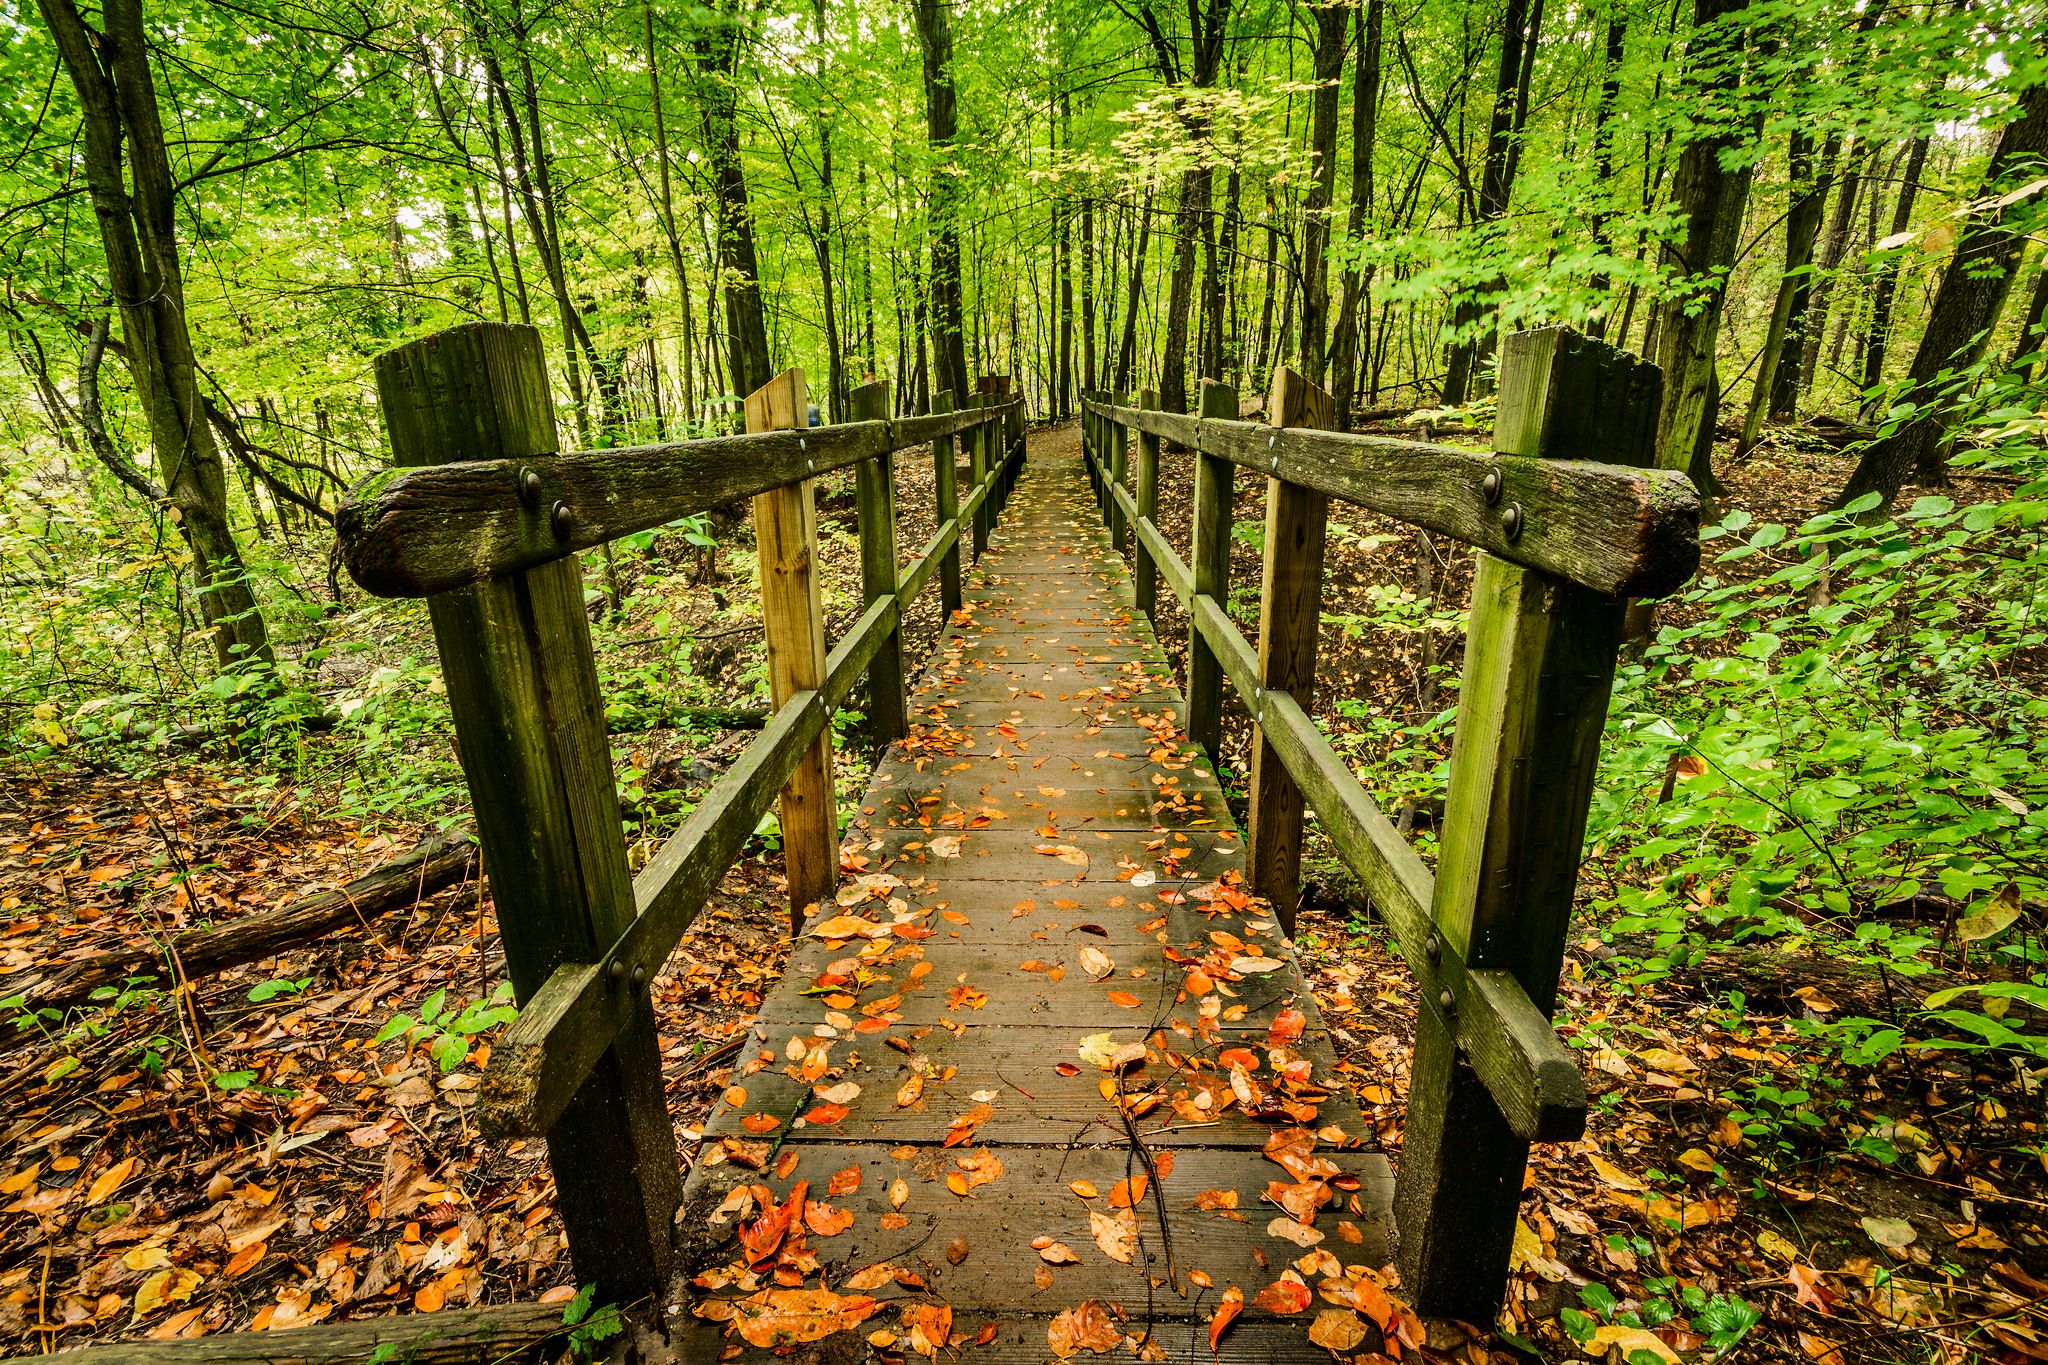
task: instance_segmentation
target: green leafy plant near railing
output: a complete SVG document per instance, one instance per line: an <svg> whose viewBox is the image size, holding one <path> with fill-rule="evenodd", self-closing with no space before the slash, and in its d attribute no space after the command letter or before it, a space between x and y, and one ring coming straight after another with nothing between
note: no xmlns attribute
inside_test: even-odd
<svg viewBox="0 0 2048 1365"><path fill-rule="evenodd" d="M1758 522L1738 510L1702 534L1716 554L1693 586L1665 610L1669 623L1618 677L1588 841L1613 878L1595 907L1611 931L1651 945L1618 961L1622 974L1640 981L1679 969L1704 952L1752 943L1809 948L1904 976L1966 967L1991 979L1932 994L1914 1019L1806 1021L1851 1063L1870 1066L1902 1046L1996 1048L2048 1059L2048 1039L2008 1018L2013 1003L2048 1009L2048 969L2038 924L2048 891L2048 696L2011 678L2048 644L2048 480L2040 477L2042 420L2030 409L2005 405L1977 417L1979 448L1960 462L2016 483L2002 501L1963 506L1947 496L1922 496L1890 519L1871 521L1874 497L1794 526Z"/></svg>
<svg viewBox="0 0 2048 1365"><path fill-rule="evenodd" d="M461 1065L478 1035L515 1020L518 1010L511 1002L512 984L502 980L486 998L463 1004L450 1004L446 988L436 991L421 1004L417 1016L402 1013L389 1018L372 1041L378 1045L403 1036L408 1048L424 1047L444 1074Z"/></svg>

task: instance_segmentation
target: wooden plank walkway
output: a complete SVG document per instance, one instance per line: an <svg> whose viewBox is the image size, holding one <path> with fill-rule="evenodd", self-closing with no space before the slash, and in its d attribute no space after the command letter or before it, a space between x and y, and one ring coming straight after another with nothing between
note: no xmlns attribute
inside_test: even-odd
<svg viewBox="0 0 2048 1365"><path fill-rule="evenodd" d="M1221 1360L1329 1361L1307 1332L1353 1278L1393 1261L1390 1169L1334 1076L1328 1036L1276 922L1241 890L1242 846L1211 768L1184 739L1172 675L1103 530L1078 458L1037 451L913 699L913 733L888 751L843 843L840 905L814 914L736 1063L732 1089L707 1124L679 1222L691 1287L672 1311L687 1359L764 1359L776 1309L788 1335L813 1336L835 1322L803 1314L852 1304L869 1315L813 1347L826 1361L867 1359L870 1336L889 1353L911 1355L940 1331L977 1361L1050 1360L1075 1331L1150 1359L1210 1361L1209 1321L1232 1288L1247 1305L1222 1344ZM800 1185L810 1202L778 1244L775 1211ZM1133 1209L1120 1207L1119 1181L1146 1184ZM1287 1275L1309 1288L1270 1288Z"/></svg>

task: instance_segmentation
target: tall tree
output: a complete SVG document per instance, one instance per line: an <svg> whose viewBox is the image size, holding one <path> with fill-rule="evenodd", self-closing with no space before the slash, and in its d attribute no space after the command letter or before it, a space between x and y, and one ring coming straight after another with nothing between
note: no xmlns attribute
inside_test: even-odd
<svg viewBox="0 0 2048 1365"><path fill-rule="evenodd" d="M766 329L754 219L745 172L738 119L738 67L744 39L752 18L751 0L723 0L733 8L715 7L693 12L692 53L696 79L694 95L713 176L717 253L724 307L728 380L733 394L743 397L766 383L776 373Z"/></svg>
<svg viewBox="0 0 2048 1365"><path fill-rule="evenodd" d="M1657 359L1665 379L1658 429L1658 459L1668 467L1689 469L1704 492L1714 479L1706 453L1719 400L1717 345L1729 279L1741 244L1743 218L1752 177L1752 164L1740 151L1752 134L1752 116L1739 107L1746 43L1742 22L1749 0L1696 0L1686 93L1714 112L1680 154L1674 186L1675 207L1681 224L1677 241L1666 246L1667 262L1680 276L1680 286L1661 302L1656 313Z"/></svg>
<svg viewBox="0 0 2048 1365"><path fill-rule="evenodd" d="M230 521L225 467L198 388L199 369L189 323L177 225L177 193L164 136L140 0L102 0L100 30L91 28L73 0L37 0L79 101L84 168L102 245L109 289L122 324L122 352L149 430L162 495L192 556L197 600L223 670L271 661L271 646Z"/></svg>
<svg viewBox="0 0 2048 1365"><path fill-rule="evenodd" d="M952 389L959 403L970 393L963 324L962 269L957 215L958 169L954 161L958 125L949 0L913 0L921 48L928 140L932 160L928 212L931 271L930 287L935 367L941 383Z"/></svg>
<svg viewBox="0 0 2048 1365"><path fill-rule="evenodd" d="M1503 21L1502 42L1481 181L1474 214L1474 227L1492 224L1506 212L1511 199L1528 108L1543 11L1543 0L1507 0ZM1460 291L1454 315L1454 334L1447 361L1442 400L1447 405L1463 404L1472 394L1475 371L1492 350L1494 305L1485 295L1497 294L1503 282L1496 275L1483 281L1479 289Z"/></svg>
<svg viewBox="0 0 2048 1365"><path fill-rule="evenodd" d="M1320 387L1325 381L1329 288L1326 254L1331 234L1330 210L1334 195L1341 68L1354 9L1349 0L1328 0L1310 7L1314 34L1312 48L1314 90L1311 99L1311 174L1303 205L1300 368L1310 382Z"/></svg>
<svg viewBox="0 0 2048 1365"><path fill-rule="evenodd" d="M1788 158L1790 207L1786 217L1783 267L1755 378L1738 450L1744 454L1759 441L1765 417L1773 408L1773 395L1780 391L1780 369L1799 364L1800 339L1794 330L1795 322L1804 312L1811 283L1811 266L1830 187L1824 169L1831 166L1838 147L1829 147L1816 159L1812 136L1796 128L1789 136Z"/></svg>
<svg viewBox="0 0 2048 1365"><path fill-rule="evenodd" d="M1362 332L1367 317L1370 274L1358 261L1367 216L1372 210L1385 0L1369 0L1356 11L1356 53L1352 94L1352 165L1345 240L1350 253L1342 273L1342 292L1332 349L1332 381L1340 430L1349 427L1357 385L1358 360L1363 344Z"/></svg>
<svg viewBox="0 0 2048 1365"><path fill-rule="evenodd" d="M1967 372L1982 355L2012 284L2027 238L2014 224L2024 205L2016 202L1973 215L1945 268L1901 398L1917 415L1865 450L1837 502L1842 506L1874 491L1888 507L1910 474L1926 485L1946 482L1945 414ZM2048 84L2036 84L2021 93L2014 116L2001 130L1982 183L1979 199L1994 205L2005 192L2040 175L2048 161Z"/></svg>

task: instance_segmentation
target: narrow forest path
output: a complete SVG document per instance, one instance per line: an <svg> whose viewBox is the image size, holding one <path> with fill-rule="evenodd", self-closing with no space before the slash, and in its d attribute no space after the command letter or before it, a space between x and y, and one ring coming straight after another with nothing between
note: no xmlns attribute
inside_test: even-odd
<svg viewBox="0 0 2048 1365"><path fill-rule="evenodd" d="M1336 1084L1328 1037L1277 923L1239 887L1244 851L1212 769L1184 739L1170 671L1099 520L1070 431L1035 442L1021 483L915 693L912 734L885 754L843 845L839 906L813 919L760 1013L726 1098L707 1122L685 1205L689 1359L715 1359L717 1331L762 1345L830 1335L861 1359L860 1337L900 1354L981 1340L977 1361L1036 1361L1138 1339L1144 1358L1209 1361L1211 1322L1235 1290L1246 1306L1221 1341L1223 1360L1329 1360L1308 1337L1374 1332L1343 1303L1385 1320L1376 1274L1392 1260L1389 1165L1357 1140L1370 1131Z"/></svg>

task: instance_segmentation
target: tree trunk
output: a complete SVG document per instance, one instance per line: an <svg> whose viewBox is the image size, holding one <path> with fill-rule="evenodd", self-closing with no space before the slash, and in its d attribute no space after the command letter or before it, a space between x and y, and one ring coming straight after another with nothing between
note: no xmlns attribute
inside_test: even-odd
<svg viewBox="0 0 2048 1365"><path fill-rule="evenodd" d="M1200 165L1183 171L1174 222L1174 239L1164 348L1160 364L1159 397L1163 410L1182 413L1188 408L1187 361L1189 346L1189 325L1195 290L1196 246L1203 216L1208 212L1212 186L1212 171L1207 165Z"/></svg>
<svg viewBox="0 0 2048 1365"><path fill-rule="evenodd" d="M1741 226L1752 176L1749 164L1731 172L1722 165L1722 152L1738 144L1737 134L1701 136L1683 147L1676 172L1675 201L1684 226L1673 264L1692 286L1683 297L1667 298L1657 308L1657 360L1665 378L1656 449L1660 465L1691 470L1704 495L1713 492L1710 465L1696 458L1710 405L1717 397L1716 347L1728 280L1741 243ZM1695 45L1739 47L1740 29L1715 23L1746 8L1749 0L1695 0ZM1731 97L1743 74L1739 60L1702 62L1713 74L1693 83L1695 98L1717 101Z"/></svg>
<svg viewBox="0 0 2048 1365"><path fill-rule="evenodd" d="M953 45L947 0L913 0L921 47L929 145L933 156L929 211L934 358L938 380L953 391L956 403L965 405L970 391L964 338L961 256L955 206L958 179L953 162L957 115L952 63Z"/></svg>
<svg viewBox="0 0 2048 1365"><path fill-rule="evenodd" d="M745 21L738 15L721 10L704 18L693 36L692 47L697 79L695 95L704 143L712 169L717 253L724 307L727 383L732 394L742 398L765 384L774 374L763 306L753 217L741 154L735 83ZM741 417L735 404L727 420L736 430Z"/></svg>
<svg viewBox="0 0 2048 1365"><path fill-rule="evenodd" d="M1928 485L1946 481L1943 409L1955 376L1971 368L1980 359L2013 280L2027 238L2010 229L2010 208L1974 217L1945 269L1912 365L1904 401L1918 408L1921 415L1867 448L1836 505L1846 505L1870 491L1880 494L1881 506L1889 506L1910 473ZM2021 94L2015 119L2002 129L1978 198L1995 197L2024 175L2039 174L2041 160L2048 155L2048 86L2034 85Z"/></svg>
<svg viewBox="0 0 2048 1365"><path fill-rule="evenodd" d="M465 829L433 835L409 852L336 889L307 897L276 910L175 933L164 946L124 948L77 961L28 968L0 979L0 998L21 996L29 1010L83 1004L101 987L118 986L130 978L162 972L177 979L164 982L165 990L237 966L258 961L338 930L360 927L476 875L477 853L474 833Z"/></svg>
<svg viewBox="0 0 2048 1365"><path fill-rule="evenodd" d="M1340 99L1339 83L1352 9L1341 0L1312 6L1315 35L1312 51L1314 89L1311 100L1310 146L1313 169L1303 206L1302 309L1299 366L1311 384L1324 386L1326 373L1329 291L1327 257L1336 166L1337 117Z"/></svg>
<svg viewBox="0 0 2048 1365"><path fill-rule="evenodd" d="M269 665L274 655L231 527L224 464L198 393L198 365L189 327L176 226L176 193L158 108L139 0L103 0L101 32L89 28L73 0L37 0L80 103L85 172L124 338L123 354L149 429L160 481L192 559L199 606L222 669Z"/></svg>
<svg viewBox="0 0 2048 1365"><path fill-rule="evenodd" d="M1135 334L1154 203L1153 191L1148 185L1140 212L1134 253L1128 267L1127 297L1112 389L1125 393L1130 389L1135 361ZM1162 387L1162 407L1166 406Z"/></svg>
<svg viewBox="0 0 2048 1365"><path fill-rule="evenodd" d="M1080 326L1082 353L1081 366L1081 386L1092 393L1100 386L1101 378L1097 363L1095 276L1095 224L1094 199L1092 193L1082 196L1080 222Z"/></svg>
<svg viewBox="0 0 2048 1365"><path fill-rule="evenodd" d="M1865 345L1861 382L1864 392L1861 413L1867 421L1878 409L1897 286L1904 268L1902 260L1881 265L1873 291L1871 316ZM1913 141L1894 204L1889 233L1895 236L1905 233L1910 226L1920 181L1932 140L1923 136Z"/></svg>
<svg viewBox="0 0 2048 1365"><path fill-rule="evenodd" d="M1336 398L1337 429L1349 429L1357 385L1358 358L1362 347L1361 330L1369 310L1370 275L1360 268L1355 255L1363 239L1364 225L1374 195L1374 160L1385 0L1369 0L1358 13L1352 113L1352 172L1345 241L1354 255L1342 273L1342 293L1332 355L1332 385Z"/></svg>
<svg viewBox="0 0 2048 1365"><path fill-rule="evenodd" d="M1847 144L1840 160L1840 182L1822 241L1815 280L1802 333L1802 354L1797 378L1801 396L1810 392L1819 369L1821 344L1827 328L1829 306L1847 246L1864 175L1863 164L1870 159L1870 149Z"/></svg>
<svg viewBox="0 0 2048 1365"><path fill-rule="evenodd" d="M1507 0L1501 51L1474 229L1480 229L1500 218L1510 203L1542 18L1543 0ZM1447 406L1461 405L1474 395L1476 373L1492 349L1494 305L1468 291L1461 291L1453 315L1454 338L1448 354L1442 401ZM1502 282L1494 276L1480 286L1489 293L1498 291Z"/></svg>
<svg viewBox="0 0 2048 1365"><path fill-rule="evenodd" d="M1793 320L1804 313L1810 282L1810 269L1829 187L1824 170L1833 157L1824 153L1817 164L1811 137L1795 129L1789 139L1790 206L1786 221L1784 264L1757 369L1737 453L1746 454L1760 440L1764 419L1781 384L1781 369L1797 366L1800 350Z"/></svg>
<svg viewBox="0 0 2048 1365"><path fill-rule="evenodd" d="M1626 25L1617 7L1606 28L1604 74L1596 110L1593 139L1597 185L1601 203L1591 219L1591 233L1596 250L1603 255L1613 249L1607 230L1607 199L1614 176L1613 161L1614 115L1620 88L1620 69L1626 52ZM1605 300L1612 290L1612 279L1603 267L1597 267L1589 285L1602 300L1589 319L1588 334L1605 339L1608 310ZM1624 319L1623 336L1617 344L1625 344L1626 323Z"/></svg>

